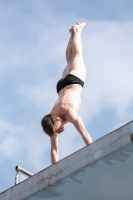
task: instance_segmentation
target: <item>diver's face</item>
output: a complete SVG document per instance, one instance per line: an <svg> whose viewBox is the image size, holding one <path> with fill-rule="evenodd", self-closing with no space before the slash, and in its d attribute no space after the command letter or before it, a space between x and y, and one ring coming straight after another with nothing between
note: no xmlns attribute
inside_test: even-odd
<svg viewBox="0 0 133 200"><path fill-rule="evenodd" d="M64 130L64 124L60 121L62 120L57 120L55 128L55 132L59 134L63 132Z"/></svg>

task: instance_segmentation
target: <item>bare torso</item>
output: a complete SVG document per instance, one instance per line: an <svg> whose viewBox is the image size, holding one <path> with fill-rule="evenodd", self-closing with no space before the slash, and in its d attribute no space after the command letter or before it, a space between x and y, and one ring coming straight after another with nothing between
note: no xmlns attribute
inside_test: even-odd
<svg viewBox="0 0 133 200"><path fill-rule="evenodd" d="M80 93L81 95L82 86L81 86L77 84L73 84L73 85L66 86L66 87L62 89L59 93L59 97L54 106L52 110L51 109L51 114L54 114L59 116L65 120L66 120L66 115L67 113L70 109L77 113L81 104L81 100Z"/></svg>

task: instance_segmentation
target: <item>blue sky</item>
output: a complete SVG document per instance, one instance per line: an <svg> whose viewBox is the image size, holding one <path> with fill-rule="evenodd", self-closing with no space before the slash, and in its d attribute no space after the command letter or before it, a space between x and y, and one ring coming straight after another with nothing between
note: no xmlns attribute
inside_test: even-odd
<svg viewBox="0 0 133 200"><path fill-rule="evenodd" d="M62 71L66 65L65 54L66 45L69 38L69 28L77 22L81 22L85 21L86 25L82 34L83 44L84 59L87 69L87 79L82 94L82 103L79 114L82 118L93 140L95 140L101 137L133 119L133 86L132 82L133 78L133 1L129 0L114 0L110 1L106 0L81 1L59 0L58 1L50 0L6 1L0 1L0 100L0 178L0 192L1 192L14 185L15 170L15 166L19 165L32 173L36 173L50 165L50 146L49 139L42 131L40 121L45 114L49 113L57 98L55 87L57 82L61 77ZM76 131L73 126L68 124L64 133L60 135L59 140L60 159L83 147L84 144L80 136Z"/></svg>

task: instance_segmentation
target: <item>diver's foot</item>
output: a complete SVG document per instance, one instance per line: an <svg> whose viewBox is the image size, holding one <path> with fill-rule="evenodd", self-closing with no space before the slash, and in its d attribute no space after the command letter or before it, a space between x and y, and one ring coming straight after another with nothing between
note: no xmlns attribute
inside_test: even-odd
<svg viewBox="0 0 133 200"><path fill-rule="evenodd" d="M81 23L77 23L75 26L74 24L70 30L72 29L74 33L79 32L81 32L83 29L85 25L85 22Z"/></svg>

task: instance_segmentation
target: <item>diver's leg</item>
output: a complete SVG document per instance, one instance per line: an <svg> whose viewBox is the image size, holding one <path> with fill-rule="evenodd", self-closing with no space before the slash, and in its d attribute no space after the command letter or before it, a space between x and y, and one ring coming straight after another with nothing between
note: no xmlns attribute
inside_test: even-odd
<svg viewBox="0 0 133 200"><path fill-rule="evenodd" d="M73 31L73 36L70 44L71 44L72 53L72 57L71 62L69 66L70 68L70 72L68 73L76 75L78 77L82 80L85 81L86 75L86 69L85 65L83 61L82 46L81 33L85 25L85 23L80 23L82 24L77 23L79 24L72 26L72 28L71 28Z"/></svg>
<svg viewBox="0 0 133 200"><path fill-rule="evenodd" d="M70 34L70 38L66 49L66 55L67 65L63 72L62 77L63 78L64 78L69 74L70 70L70 63L72 59L72 50L71 46L73 35L73 30L71 29L69 30Z"/></svg>
<svg viewBox="0 0 133 200"><path fill-rule="evenodd" d="M70 38L68 42L68 44L66 50L66 55L67 65L63 72L62 77L63 78L64 78L68 75L70 71L70 67L69 63L71 62L72 58L72 50L71 46L73 35L73 30L71 29L69 30L70 34Z"/></svg>
<svg viewBox="0 0 133 200"><path fill-rule="evenodd" d="M70 30L69 29L70 34L70 38L67 47L66 52L67 66L64 70L63 73L62 78L64 78L70 73L75 75L84 81L85 81L86 75L86 70L85 65L83 61L82 47L81 32L85 25L85 23L77 23L76 25L72 26Z"/></svg>
<svg viewBox="0 0 133 200"><path fill-rule="evenodd" d="M70 38L66 49L66 57L67 63L70 63L72 58L72 45L71 45L73 37L73 33L74 33L72 29L69 30L70 34Z"/></svg>

